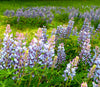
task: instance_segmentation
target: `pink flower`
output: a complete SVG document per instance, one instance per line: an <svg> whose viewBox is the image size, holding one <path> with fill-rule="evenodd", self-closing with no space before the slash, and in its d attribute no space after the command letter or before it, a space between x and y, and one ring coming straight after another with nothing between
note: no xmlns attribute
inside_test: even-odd
<svg viewBox="0 0 100 87"><path fill-rule="evenodd" d="M88 87L86 82L83 82L81 85L81 87Z"/></svg>
<svg viewBox="0 0 100 87"><path fill-rule="evenodd" d="M24 34L22 33L20 33L16 32L17 40L25 40Z"/></svg>
<svg viewBox="0 0 100 87"><path fill-rule="evenodd" d="M40 39L42 36L42 29L40 27L35 35Z"/></svg>
<svg viewBox="0 0 100 87"><path fill-rule="evenodd" d="M10 25L11 24L7 24L6 31L6 33L10 33L11 32Z"/></svg>

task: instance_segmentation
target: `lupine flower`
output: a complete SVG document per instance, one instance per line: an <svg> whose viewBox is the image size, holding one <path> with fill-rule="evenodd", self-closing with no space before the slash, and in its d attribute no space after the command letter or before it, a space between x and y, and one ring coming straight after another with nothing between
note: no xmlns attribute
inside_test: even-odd
<svg viewBox="0 0 100 87"><path fill-rule="evenodd" d="M98 84L97 85L94 81L93 83L92 81L93 87L99 87Z"/></svg>
<svg viewBox="0 0 100 87"><path fill-rule="evenodd" d="M81 85L81 87L88 87L86 82L83 82Z"/></svg>
<svg viewBox="0 0 100 87"><path fill-rule="evenodd" d="M43 41L41 37L42 36L42 32L41 28L39 28L37 34L36 34L38 38L36 39L37 38L33 38L32 42L30 43L29 50L29 56L28 60L29 58L29 63L30 67L33 67L34 66L34 62L39 62L39 58L38 60L39 55L41 55L41 53L40 52L43 47L44 46ZM40 34L39 32L40 30Z"/></svg>
<svg viewBox="0 0 100 87"><path fill-rule="evenodd" d="M25 39L22 33L17 33L17 39L16 37L14 41L13 38L12 33L10 36L11 28L10 30L10 25L7 25L6 29L6 33L3 35L5 35L3 44L4 46L4 47L1 52L0 65L0 69L5 69L6 67L6 69L10 68L19 69L17 71L12 74L15 74L20 73L19 76L20 78L22 74L22 73L19 72L21 68L28 65L27 58L27 51L26 53L27 49L25 46L26 44L24 41ZM12 79L16 79L16 76L15 76L13 77L12 78Z"/></svg>
<svg viewBox="0 0 100 87"><path fill-rule="evenodd" d="M2 48L0 62L0 69L2 69L6 68L7 69L12 67L13 61L11 58L15 57L13 56L14 52L14 41L12 37L13 37L12 33L10 36L11 28L10 30L10 25L7 25L6 29L6 33L4 33L4 37L3 44L4 47Z"/></svg>
<svg viewBox="0 0 100 87"><path fill-rule="evenodd" d="M91 37L90 32L90 21L89 23L87 17L84 21L84 22L83 26L79 34L79 38L78 39L80 43L81 41L81 45L87 38L89 39Z"/></svg>
<svg viewBox="0 0 100 87"><path fill-rule="evenodd" d="M91 36L90 31L90 27L89 29L90 25L89 26L90 22L89 24L87 17L84 22L84 25L81 30L79 34L79 41L81 49L81 53L79 54L80 56L81 59L82 57L83 62L84 60L86 65L88 62L91 67L91 58L90 60L91 56L90 50L91 52L90 46L91 48L90 39Z"/></svg>
<svg viewBox="0 0 100 87"><path fill-rule="evenodd" d="M14 43L15 43L15 47L14 60L14 69L18 69L16 68L21 69L24 65L24 60L25 62L24 57L26 49L27 51L26 45L25 38L23 33L18 33L17 31L16 36L18 37L14 39L16 39Z"/></svg>
<svg viewBox="0 0 100 87"><path fill-rule="evenodd" d="M71 29L72 30L74 24L73 17L72 17L70 21L69 20L68 24L69 22L66 32L67 37L68 39L71 33Z"/></svg>
<svg viewBox="0 0 100 87"><path fill-rule="evenodd" d="M26 50L23 58L24 64L24 66L28 66L28 55L29 57L28 53L29 55L29 50Z"/></svg>
<svg viewBox="0 0 100 87"><path fill-rule="evenodd" d="M69 13L69 18L70 20L73 16L73 18L78 16L79 12L78 9L73 8L69 10L70 15Z"/></svg>
<svg viewBox="0 0 100 87"><path fill-rule="evenodd" d="M32 67L34 66L35 62L39 63L41 65L47 65L47 67L49 67L53 64L54 50L55 45L54 47L55 43L55 36L53 36L46 42L48 43L44 43L43 41L42 34L42 30L40 27L36 35L37 36L37 40L35 37L30 44L29 49L29 59L28 57L29 61L29 66Z"/></svg>
<svg viewBox="0 0 100 87"><path fill-rule="evenodd" d="M46 34L47 30L45 26L43 26L42 30L42 34L43 42L46 43L47 41L47 35Z"/></svg>
<svg viewBox="0 0 100 87"><path fill-rule="evenodd" d="M23 16L23 12L22 9L16 11L16 16L19 17Z"/></svg>
<svg viewBox="0 0 100 87"><path fill-rule="evenodd" d="M7 17L13 16L11 17L16 16L18 17L23 16L28 18L31 17L29 18L42 17L44 20L45 18L48 23L52 23L51 22L54 17L54 15L51 10L53 10L54 13L58 14L69 13L69 19L76 17L83 18L88 18L89 21L94 20L94 21L99 20L100 16L100 9L95 9L95 8L94 6L92 10L91 8L89 13L89 11L84 12L83 15L80 11L79 13L79 8L77 9L76 10L73 6L72 8L68 7L67 9L65 8L59 7L61 8L57 7L35 7L29 8L30 7L26 8L27 9L23 8L19 9L15 12L11 10L10 12L10 10L6 10L4 13L4 15L9 16ZM64 12L60 12L63 10L64 10ZM15 13L17 14L14 14Z"/></svg>
<svg viewBox="0 0 100 87"><path fill-rule="evenodd" d="M73 59L71 63L73 67L74 66L78 66L77 65L79 61L79 57L77 55L76 58Z"/></svg>
<svg viewBox="0 0 100 87"><path fill-rule="evenodd" d="M4 15L8 16L9 18L10 16L10 11L8 10L7 9L4 13Z"/></svg>
<svg viewBox="0 0 100 87"><path fill-rule="evenodd" d="M93 65L93 66L90 70L88 74L88 78L92 78L94 76L95 68L96 70L96 65Z"/></svg>
<svg viewBox="0 0 100 87"><path fill-rule="evenodd" d="M7 33L9 34L11 31L9 23L8 25L7 23L6 32Z"/></svg>
<svg viewBox="0 0 100 87"><path fill-rule="evenodd" d="M69 38L69 37L71 33L71 31L73 27L74 23L73 19L72 17L70 21L69 19L68 26L67 27L63 26L59 25L61 26L57 26L57 29L55 35L56 33L56 41L59 39L65 38Z"/></svg>
<svg viewBox="0 0 100 87"><path fill-rule="evenodd" d="M55 35L51 36L51 37L48 41L48 42L50 45L48 46L53 47L55 47Z"/></svg>
<svg viewBox="0 0 100 87"><path fill-rule="evenodd" d="M58 47L57 53L58 57L57 60L58 64L62 64L62 62L66 60L65 57L66 59L65 49L64 48L64 44L62 42Z"/></svg>
<svg viewBox="0 0 100 87"><path fill-rule="evenodd" d="M72 81L74 79L72 78L76 75L76 71L75 71L78 67L77 66L79 59L79 57L77 55L75 59L72 59L74 60L67 64L66 70L65 68L64 73L62 76L65 77L64 81L68 80L68 79L70 76Z"/></svg>
<svg viewBox="0 0 100 87"><path fill-rule="evenodd" d="M38 37L38 39L40 39L42 38L42 29L40 27L37 32L38 33L34 35Z"/></svg>
<svg viewBox="0 0 100 87"><path fill-rule="evenodd" d="M94 53L95 53L93 57L92 59L91 57L91 65L95 64L94 63L94 62L98 56L100 52L100 49L97 45L94 50L93 48Z"/></svg>
<svg viewBox="0 0 100 87"><path fill-rule="evenodd" d="M69 14L69 20L71 17L77 17L78 16L78 14L81 14L79 15L79 18L88 18L90 22L91 20L94 20L94 21L99 20L100 17L99 14L100 15L100 9L95 9L95 7L92 7L93 9L90 9L90 12L89 11L87 11L82 14L82 13L75 9L74 9L75 11L70 11L70 14ZM82 7L83 8L83 7ZM85 7L84 8L85 8ZM78 14L77 13L78 13Z"/></svg>
<svg viewBox="0 0 100 87"><path fill-rule="evenodd" d="M94 82L95 80L98 84L98 86L96 86L96 85L93 81L93 87L99 87L100 83L99 85L100 81L100 51L99 47L95 46L97 47L94 49L95 54L91 60L93 65L94 64L97 66L93 68L95 68L95 72L93 73L91 70L92 74L91 77L94 78ZM93 70L94 72L94 69Z"/></svg>
<svg viewBox="0 0 100 87"><path fill-rule="evenodd" d="M94 79L97 83L98 82L100 81L100 54L99 54L94 62L95 65L96 63L96 69L94 73Z"/></svg>
<svg viewBox="0 0 100 87"><path fill-rule="evenodd" d="M60 25L61 26L57 26L57 29L55 34L56 36L56 42L59 38L60 39L64 38L64 33L66 29Z"/></svg>
<svg viewBox="0 0 100 87"><path fill-rule="evenodd" d="M84 43L83 44L81 51L81 53L79 54L83 61L85 61L85 64L88 63L90 64L91 67L90 59L91 57L91 52L90 54L91 48L90 50L91 45L88 43L90 43L90 39L86 39Z"/></svg>
<svg viewBox="0 0 100 87"><path fill-rule="evenodd" d="M31 8L27 7L29 8L24 9L26 8L17 9L17 11L12 11L14 10L9 11L11 10L7 10L4 12L4 16L5 15L9 17L14 17L14 16L18 17L17 20L18 23L19 21L21 16L27 18L37 18L35 17L45 19L44 21L48 21L46 22L51 23L54 17L54 14L50 11L53 10L51 9L56 10L56 8L54 9L51 7L33 7Z"/></svg>

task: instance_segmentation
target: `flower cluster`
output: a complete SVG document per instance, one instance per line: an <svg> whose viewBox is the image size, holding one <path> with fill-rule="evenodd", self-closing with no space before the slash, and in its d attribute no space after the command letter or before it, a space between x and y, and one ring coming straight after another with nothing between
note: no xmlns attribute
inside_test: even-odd
<svg viewBox="0 0 100 87"><path fill-rule="evenodd" d="M43 26L42 31L43 36L42 34L42 36L44 44L45 43L47 42L47 35L46 34L47 30L45 26Z"/></svg>
<svg viewBox="0 0 100 87"><path fill-rule="evenodd" d="M91 11L87 11L83 13L79 12L79 8L77 9L74 8L72 9L73 11L71 11L69 15L69 19L72 17L87 18L90 20L88 21L94 20L95 21L100 19L100 8L96 9L96 7L93 7L89 10ZM83 5L82 8L83 10L83 6L85 8ZM88 6L88 8L89 8L89 7ZM75 10L73 10L73 9L74 9Z"/></svg>
<svg viewBox="0 0 100 87"><path fill-rule="evenodd" d="M71 17L87 18L89 19L89 21L93 20L97 21L95 20L99 20L100 16L100 8L96 9L94 8L96 7L92 7L90 10L90 11L91 12L87 11L83 13L79 12L79 8L77 9L76 10L73 6L72 8L70 7L66 8L62 7L31 7L33 8L28 7L26 8L21 8L16 10L18 11L11 10L7 10L4 12L4 16L5 15L9 17L11 16L12 17L17 16L18 17L18 21L19 20L21 16L28 17L33 17L31 18L39 17L43 17L44 21L46 18L46 21L51 23L52 19L53 21L54 15L53 13L58 14L69 13L69 19L73 18Z"/></svg>
<svg viewBox="0 0 100 87"><path fill-rule="evenodd" d="M25 53L27 50L26 45L25 38L23 33L20 33L16 32L16 35L17 39L16 37L14 43L15 45L14 50L15 48L14 52L15 50L14 55L14 69L18 69L17 68L21 69L21 67L25 66L23 65L27 66L28 64L27 59L25 57Z"/></svg>
<svg viewBox="0 0 100 87"><path fill-rule="evenodd" d="M68 80L70 77L72 81L74 79L72 78L76 75L76 71L74 71L78 68L77 65L79 61L79 57L77 55L76 58L72 59L74 60L67 64L66 70L65 68L64 73L62 76L65 77L64 81ZM67 74L66 75L66 73L67 73Z"/></svg>
<svg viewBox="0 0 100 87"><path fill-rule="evenodd" d="M93 65L93 67L91 68L91 70L89 71L88 76L89 78L94 78L94 81L95 81L99 84L97 84L95 82L92 82L93 85L93 87L99 87L100 86L100 48L97 45L96 48L94 49L95 54L91 60L91 65ZM93 65L94 64L94 65Z"/></svg>
<svg viewBox="0 0 100 87"><path fill-rule="evenodd" d="M80 48L82 44L88 37L89 40L91 36L90 33L90 24L87 18L85 18L83 26L79 34L79 36L78 40L81 45L80 44Z"/></svg>
<svg viewBox="0 0 100 87"><path fill-rule="evenodd" d="M12 34L9 33L11 32L10 25L7 25L6 32L4 35L5 36L4 39L3 46L4 46L1 51L0 54L1 58L0 59L0 69L4 69L13 68L16 70L18 70L13 73L14 74L19 74L19 78L20 77L24 74L20 72L21 69L24 73L23 69L24 71L23 67L29 66L32 67L37 63L41 65L46 65L44 66L50 67L55 66L55 65L57 62L57 56L56 59L54 58L55 54L54 50L55 44L55 35L51 35L53 36L49 39L48 39L46 43L44 42L43 33L43 29L41 28L39 28L37 33L36 34L37 38L33 38L33 39L30 44L29 47L26 47L26 39L23 33L20 33L16 32L16 38L13 38ZM11 79L15 79L17 77L15 76ZM53 60L54 59L56 60Z"/></svg>
<svg viewBox="0 0 100 87"><path fill-rule="evenodd" d="M57 62L58 64L62 64L62 62L66 60L65 57L66 59L65 49L64 48L64 44L62 43L58 46L57 55L58 55Z"/></svg>
<svg viewBox="0 0 100 87"><path fill-rule="evenodd" d="M57 26L57 29L55 35L56 33L56 41L59 39L65 38L69 38L69 37L71 33L71 31L73 27L74 24L73 17L70 21L69 19L68 26L67 27L63 26L59 25L61 26Z"/></svg>
<svg viewBox="0 0 100 87"><path fill-rule="evenodd" d="M73 6L72 9L68 7L70 15L69 13L69 19L71 19L73 17L77 17L79 13L79 8L77 9L76 10Z"/></svg>
<svg viewBox="0 0 100 87"><path fill-rule="evenodd" d="M4 16L5 15L9 17L16 17L14 16L18 17L17 21L21 20L20 19L20 17L31 18L39 18L39 17L46 21L47 23L51 23L54 17L54 13L57 14L66 13L70 10L65 9L67 8L61 7L30 7L32 8L28 7L26 8L21 8L16 10L18 11L11 10L7 10L4 12Z"/></svg>
<svg viewBox="0 0 100 87"><path fill-rule="evenodd" d="M81 57L84 62L85 60L85 64L89 63L91 67L91 60L90 62L91 55L90 50L91 52L90 46L91 48L90 39L91 35L90 30L90 22L89 24L87 17L84 22L83 26L79 34L79 38L78 39L80 44L81 50L80 55L79 53L80 59Z"/></svg>
<svg viewBox="0 0 100 87"><path fill-rule="evenodd" d="M9 16L14 17L14 16L18 17L17 21L21 20L20 19L20 17L31 18L41 17L48 22L50 22L51 24L51 22L54 17L54 16L50 10L52 10L45 7L40 7L42 8L36 7L32 7L34 8L22 8L17 10L16 12L12 10L10 11L11 10L6 10L4 14L5 15L9 17Z"/></svg>
<svg viewBox="0 0 100 87"><path fill-rule="evenodd" d="M13 34L10 35L11 29L10 30L10 25L7 25L6 29L6 33L4 33L3 46L2 50L1 51L0 65L0 69L2 69L7 68L5 69L11 68L13 63L12 58L13 57L14 57L13 53L14 55L14 41L12 37L13 37Z"/></svg>
<svg viewBox="0 0 100 87"><path fill-rule="evenodd" d="M86 39L84 43L83 44L81 51L80 55L79 53L80 57L81 59L82 57L82 61L85 61L85 64L89 63L91 67L91 62L90 61L91 55L90 51L91 51L90 47L91 47L90 43L90 39Z"/></svg>
<svg viewBox="0 0 100 87"><path fill-rule="evenodd" d="M100 49L97 45L94 50L93 48L94 53L95 53L93 57L92 59L91 57L91 63L93 66L94 62L98 56L100 52Z"/></svg>
<svg viewBox="0 0 100 87"><path fill-rule="evenodd" d="M73 17L72 17L70 21L69 19L68 25L66 30L66 34L65 35L64 34L65 38L70 38L69 37L71 33L71 29L72 30L74 24ZM67 36L67 37L66 37L66 36Z"/></svg>
<svg viewBox="0 0 100 87"><path fill-rule="evenodd" d="M52 64L53 62L54 52L54 47L55 43L54 39L55 41L55 36L53 36L46 42L48 43L44 43L43 39L44 40L42 37L41 39L42 35L42 30L40 27L39 29L36 35L37 35L37 39L35 38L34 37L31 43L30 42L29 51L29 66L32 67L34 66L35 62L39 63L41 65L47 65L49 68Z"/></svg>

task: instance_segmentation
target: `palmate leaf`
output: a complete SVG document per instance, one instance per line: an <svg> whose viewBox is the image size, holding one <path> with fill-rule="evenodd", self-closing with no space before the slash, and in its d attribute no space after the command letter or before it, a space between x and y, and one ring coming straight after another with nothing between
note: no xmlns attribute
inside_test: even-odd
<svg viewBox="0 0 100 87"><path fill-rule="evenodd" d="M8 69L6 70L5 68L4 70L0 70L0 79L7 78L12 75L12 74L18 70L19 69Z"/></svg>

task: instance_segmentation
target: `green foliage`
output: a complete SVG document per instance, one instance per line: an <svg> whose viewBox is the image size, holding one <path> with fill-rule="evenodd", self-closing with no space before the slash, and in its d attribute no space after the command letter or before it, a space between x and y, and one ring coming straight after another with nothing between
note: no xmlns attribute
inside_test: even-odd
<svg viewBox="0 0 100 87"><path fill-rule="evenodd" d="M42 17L30 18L20 17L19 21L17 22L18 17L12 17L14 18L8 17L10 18L5 19L7 24L11 24L10 25L19 29L23 29L30 26L33 27L43 27L43 25L46 26L47 26L47 25L46 21L41 18ZM23 25L24 25L24 26L23 27Z"/></svg>
<svg viewBox="0 0 100 87"><path fill-rule="evenodd" d="M83 25L84 19L84 18L75 17L74 20L75 21L74 26L77 26L78 33L80 31Z"/></svg>
<svg viewBox="0 0 100 87"><path fill-rule="evenodd" d="M68 13L64 13L62 14L56 14L54 18L55 21L61 22L65 23L68 22L69 19L68 18L69 14Z"/></svg>
<svg viewBox="0 0 100 87"><path fill-rule="evenodd" d="M13 69L8 70L10 71L6 70L8 71L4 70L1 70L0 73L0 85L1 85L0 87L14 87L12 86L19 87L38 87L36 86L40 87L44 87L42 86L49 87L56 85L54 86L56 86L62 83L63 83L63 79L62 74L64 74L60 71L55 70L57 69L51 70L53 69L48 69L47 67L45 68L41 68L41 65L40 68L37 64L36 66L32 68L26 67L24 75L20 76L22 77L18 79L20 80L12 80L11 78L13 77L12 74L13 73L16 71ZM32 77L32 74L36 75L34 76L36 77ZM17 78L19 74L16 74ZM22 72L21 70L20 74Z"/></svg>
<svg viewBox="0 0 100 87"><path fill-rule="evenodd" d="M57 49L57 48L60 43L64 43L65 51L66 54L66 58L67 62L68 62L74 58L79 54L80 50L80 48L78 42L78 37L76 36L71 36L67 39L61 39L57 41L56 45L56 49ZM56 51L56 52L57 52L58 51Z"/></svg>
<svg viewBox="0 0 100 87"><path fill-rule="evenodd" d="M95 30L97 28L99 23L100 23L100 19L95 21L93 20L92 19L91 24L94 25Z"/></svg>

